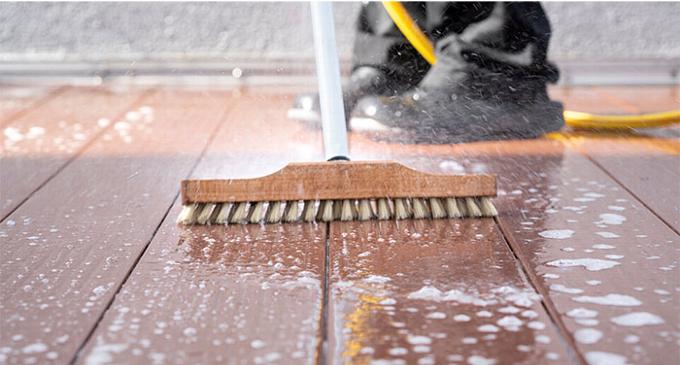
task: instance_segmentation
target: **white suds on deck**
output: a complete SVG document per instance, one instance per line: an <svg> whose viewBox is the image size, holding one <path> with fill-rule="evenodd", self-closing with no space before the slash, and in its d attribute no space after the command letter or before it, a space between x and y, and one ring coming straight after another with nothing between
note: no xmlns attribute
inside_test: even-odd
<svg viewBox="0 0 680 365"><path fill-rule="evenodd" d="M581 296L572 298L573 301L584 303L590 303L603 305L622 306L638 306L642 304L639 300L631 296L619 294L609 294L604 296Z"/></svg>
<svg viewBox="0 0 680 365"><path fill-rule="evenodd" d="M596 222L597 224L612 225L621 225L627 219L623 216L618 214L608 213L604 213L599 215L600 221Z"/></svg>
<svg viewBox="0 0 680 365"><path fill-rule="evenodd" d="M611 239L615 238L619 238L620 236L617 234L610 232L602 231L604 232L596 232L597 235L603 238Z"/></svg>
<svg viewBox="0 0 680 365"><path fill-rule="evenodd" d="M567 239L571 237L572 237L575 232L572 230L566 229L562 229L564 230L549 230L543 231L538 233L538 235L544 238L555 239Z"/></svg>
<svg viewBox="0 0 680 365"><path fill-rule="evenodd" d="M659 316L651 313L645 312L635 312L631 313L628 313L620 316L614 317L610 320L615 324L623 326L629 326L633 327L649 325L655 325L664 323L664 320Z"/></svg>
<svg viewBox="0 0 680 365"><path fill-rule="evenodd" d="M567 316L574 318L593 318L597 316L598 312L594 310L590 310L585 308L576 308L567 312Z"/></svg>
<svg viewBox="0 0 680 365"><path fill-rule="evenodd" d="M629 364L626 357L618 354L606 352L597 351L586 352L585 356L586 360L589 365L627 365Z"/></svg>
<svg viewBox="0 0 680 365"><path fill-rule="evenodd" d="M595 329L589 328L578 329L574 334L575 338L579 343L588 344L593 344L597 342L601 339L603 335L601 331Z"/></svg>
<svg viewBox="0 0 680 365"><path fill-rule="evenodd" d="M619 262L608 260L588 258L581 258L577 259L561 259L552 261L547 263L547 265L557 267L569 267L580 266L584 267L587 271L598 271L608 269L620 264Z"/></svg>

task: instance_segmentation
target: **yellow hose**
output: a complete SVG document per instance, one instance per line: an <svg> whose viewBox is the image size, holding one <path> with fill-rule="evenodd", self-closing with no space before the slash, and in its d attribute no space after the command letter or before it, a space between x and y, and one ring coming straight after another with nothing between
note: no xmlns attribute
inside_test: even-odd
<svg viewBox="0 0 680 365"><path fill-rule="evenodd" d="M582 129L620 129L643 128L652 128L671 125L680 122L680 109L665 112L637 115L599 115L581 112L564 110L564 121L570 127ZM397 1L382 1L383 6L397 27L409 42L428 63L433 64L437 61L432 43L415 22L401 3Z"/></svg>
<svg viewBox="0 0 680 365"><path fill-rule="evenodd" d="M653 128L680 122L680 110L675 110L663 112L639 115L596 115L568 110L564 112L564 118L567 124L572 127L586 129L590 128L607 129Z"/></svg>
<svg viewBox="0 0 680 365"><path fill-rule="evenodd" d="M429 39L421 30L401 3L396 1L383 1L382 4L392 20L409 42L429 64L433 64L436 62L436 58L432 42Z"/></svg>

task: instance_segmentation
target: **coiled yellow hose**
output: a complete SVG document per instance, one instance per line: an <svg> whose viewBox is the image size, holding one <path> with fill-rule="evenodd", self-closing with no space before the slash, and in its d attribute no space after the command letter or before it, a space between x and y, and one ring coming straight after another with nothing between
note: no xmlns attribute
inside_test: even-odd
<svg viewBox="0 0 680 365"><path fill-rule="evenodd" d="M588 129L620 129L651 128L671 125L680 122L680 109L657 113L636 115L598 115L581 112L564 110L565 123L573 128ZM418 26L402 4L397 1L382 1L383 6L397 27L409 42L428 63L434 64L436 60L433 44Z"/></svg>

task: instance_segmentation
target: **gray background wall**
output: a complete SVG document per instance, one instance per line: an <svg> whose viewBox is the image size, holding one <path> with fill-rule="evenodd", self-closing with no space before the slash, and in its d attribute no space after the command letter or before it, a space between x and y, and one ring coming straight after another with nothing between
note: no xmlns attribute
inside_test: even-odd
<svg viewBox="0 0 680 365"><path fill-rule="evenodd" d="M91 62L112 61L226 59L240 58L255 59L311 59L313 55L308 5L304 3L4 3L0 4L0 62L45 61L82 61ZM558 61L590 62L613 61L670 61L674 63L680 60L680 3L576 3L554 2L544 4L553 25L554 35L550 50L551 57ZM340 54L345 60L350 56L353 37L353 28L360 3L335 4Z"/></svg>

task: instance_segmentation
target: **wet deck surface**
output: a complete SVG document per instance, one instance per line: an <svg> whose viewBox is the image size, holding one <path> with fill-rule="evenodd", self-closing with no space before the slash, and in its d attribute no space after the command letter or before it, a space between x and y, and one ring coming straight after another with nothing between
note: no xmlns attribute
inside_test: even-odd
<svg viewBox="0 0 680 365"><path fill-rule="evenodd" d="M0 169L0 239L3 245L0 266L0 363L104 364L109 363L226 363L337 364L341 363L496 364L514 363L667 364L680 362L680 209L680 134L677 128L624 134L565 133L555 139L475 143L464 145L404 145L380 143L354 133L350 138L353 159L394 159L419 170L452 173L496 173L499 179L498 219L258 225L177 228L179 179L187 178L255 177L277 170L289 162L319 160L323 157L320 133L285 118L293 94L261 90L189 90L180 88L46 87L0 86L0 125L4 131ZM595 87L551 90L572 110L617 113L637 113L680 108L680 90L676 87Z"/></svg>

